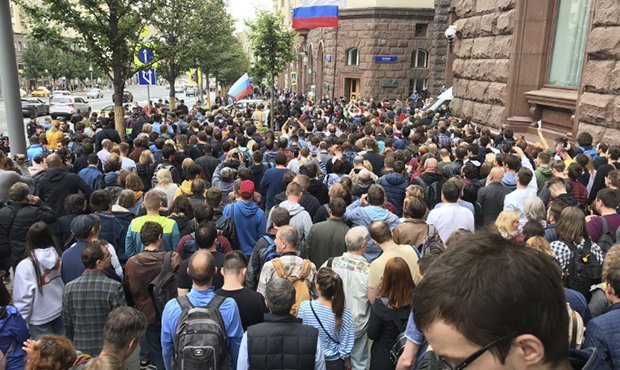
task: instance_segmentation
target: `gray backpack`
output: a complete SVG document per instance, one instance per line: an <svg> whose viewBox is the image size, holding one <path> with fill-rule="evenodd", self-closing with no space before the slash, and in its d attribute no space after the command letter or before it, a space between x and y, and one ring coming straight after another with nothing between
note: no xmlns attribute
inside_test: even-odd
<svg viewBox="0 0 620 370"><path fill-rule="evenodd" d="M600 217L602 224L603 229L600 237L596 243L602 249L604 254L606 254L608 250L612 247L617 239L618 230L620 229L616 230L616 235L612 235L609 230L609 226L607 220L602 216ZM614 241L614 236L616 237Z"/></svg>
<svg viewBox="0 0 620 370"><path fill-rule="evenodd" d="M173 361L175 370L218 370L231 368L231 359L227 337L222 317L219 308L226 298L216 294L206 307L194 307L186 295L177 299L182 311L178 323L175 336Z"/></svg>

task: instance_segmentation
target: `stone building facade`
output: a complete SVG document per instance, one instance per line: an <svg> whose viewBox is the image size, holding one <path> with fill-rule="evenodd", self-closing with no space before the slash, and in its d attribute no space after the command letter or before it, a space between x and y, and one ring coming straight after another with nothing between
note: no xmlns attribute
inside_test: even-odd
<svg viewBox="0 0 620 370"><path fill-rule="evenodd" d="M312 93L316 96L351 97L374 97L378 99L404 99L411 95L414 88L420 91L426 89L434 96L445 83L447 43L444 33L448 25L448 15L450 0L436 0L436 8L389 8L373 7L340 9L338 28L322 28L301 32L296 47L298 57L280 77L279 82L280 86L294 89L298 92ZM296 73L297 85L292 87L291 72Z"/></svg>
<svg viewBox="0 0 620 370"><path fill-rule="evenodd" d="M598 140L620 143L620 21L620 2L616 0L452 0L452 15L457 32L453 48L453 93L455 98L451 105L454 114L495 128L510 127L530 135L535 133L537 120L542 120L544 133L549 137L565 136L572 139L581 131L589 131Z"/></svg>

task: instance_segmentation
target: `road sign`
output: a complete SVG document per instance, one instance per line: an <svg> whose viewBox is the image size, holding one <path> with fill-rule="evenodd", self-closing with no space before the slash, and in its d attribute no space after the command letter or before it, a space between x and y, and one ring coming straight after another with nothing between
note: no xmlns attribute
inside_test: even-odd
<svg viewBox="0 0 620 370"><path fill-rule="evenodd" d="M153 67L144 71L142 71L138 73L139 85L155 85L156 83L156 71Z"/></svg>
<svg viewBox="0 0 620 370"><path fill-rule="evenodd" d="M154 51L147 47L142 47L137 51L136 55L137 61L140 63L135 63L139 66L145 65L148 64L153 61L154 57Z"/></svg>
<svg viewBox="0 0 620 370"><path fill-rule="evenodd" d="M153 35L153 31L151 27L147 25L144 25L139 35L141 41L144 42L149 42L151 38Z"/></svg>
<svg viewBox="0 0 620 370"><path fill-rule="evenodd" d="M291 72L291 86L296 86L297 84L297 72Z"/></svg>

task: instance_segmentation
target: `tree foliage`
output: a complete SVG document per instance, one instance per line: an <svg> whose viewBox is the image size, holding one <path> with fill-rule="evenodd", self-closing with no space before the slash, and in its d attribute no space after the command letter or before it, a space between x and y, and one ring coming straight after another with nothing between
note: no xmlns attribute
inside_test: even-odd
<svg viewBox="0 0 620 370"><path fill-rule="evenodd" d="M125 124L121 98L126 80L137 72L133 62L133 56L142 26L156 9L159 3L147 0L41 0L35 1L21 0L20 4L29 16L32 26L32 35L38 40L46 40L58 47L69 50L76 45L91 52L93 63L108 74L114 85L115 118L116 128L120 135L125 137ZM74 45L68 45L67 39Z"/></svg>
<svg viewBox="0 0 620 370"><path fill-rule="evenodd" d="M24 76L28 79L36 80L50 77L56 79L63 77L70 79L77 78L83 80L90 77L90 69L92 57L87 51L78 49L69 51L54 46L46 42L41 42L29 37L26 41L23 53L24 67ZM104 74L94 64L93 69L93 74L94 78L100 77Z"/></svg>
<svg viewBox="0 0 620 370"><path fill-rule="evenodd" d="M295 57L293 46L295 41L296 32L288 28L283 25L283 19L281 15L263 11L261 11L255 21L247 24L250 30L249 37L252 44L254 63L251 71L255 81L265 82L267 79L271 79L270 84L275 78Z"/></svg>

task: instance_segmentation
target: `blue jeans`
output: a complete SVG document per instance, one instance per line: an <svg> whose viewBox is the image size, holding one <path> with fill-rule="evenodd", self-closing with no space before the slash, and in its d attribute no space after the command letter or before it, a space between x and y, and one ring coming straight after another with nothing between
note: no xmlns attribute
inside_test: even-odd
<svg viewBox="0 0 620 370"><path fill-rule="evenodd" d="M152 365L156 366L158 370L165 370L162 354L161 337L160 339L161 331L161 325L149 325L144 335L140 339L140 361L148 361Z"/></svg>
<svg viewBox="0 0 620 370"><path fill-rule="evenodd" d="M65 334L65 330L63 321L61 315L59 317L45 324L38 325L30 324L29 327L32 339L35 339L45 334L54 334L62 336L66 335Z"/></svg>

